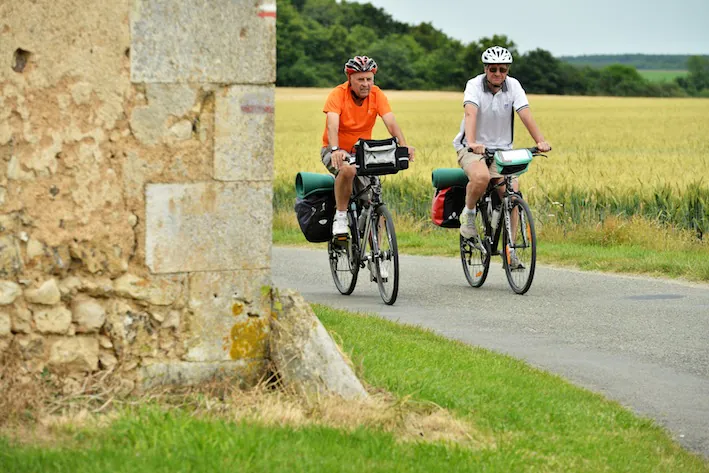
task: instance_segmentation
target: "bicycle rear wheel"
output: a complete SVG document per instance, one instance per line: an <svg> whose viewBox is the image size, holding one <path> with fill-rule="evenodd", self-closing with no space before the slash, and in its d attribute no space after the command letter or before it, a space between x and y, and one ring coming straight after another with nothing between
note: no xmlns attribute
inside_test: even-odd
<svg viewBox="0 0 709 473"><path fill-rule="evenodd" d="M515 209L519 216L514 235L510 239L506 227L503 234L503 263L509 284L513 291L518 294L525 294L531 286L534 276L536 261L536 237L533 217L528 204L518 196L512 196L511 201L510 215L514 215ZM518 261L513 261L515 256Z"/></svg>
<svg viewBox="0 0 709 473"><path fill-rule="evenodd" d="M336 241L332 238L328 243L328 249L329 263L333 280L339 292L344 295L350 295L354 290L357 282L357 278L359 270L359 258L356 229L352 215L349 211L348 214L349 226L350 234L346 241Z"/></svg>
<svg viewBox="0 0 709 473"><path fill-rule="evenodd" d="M397 299L399 283L399 267L398 248L393 220L390 212L383 204L375 210L375 218L373 223L378 222L378 225L372 227L372 238L376 277L380 294L384 302L388 305L393 305Z"/></svg>

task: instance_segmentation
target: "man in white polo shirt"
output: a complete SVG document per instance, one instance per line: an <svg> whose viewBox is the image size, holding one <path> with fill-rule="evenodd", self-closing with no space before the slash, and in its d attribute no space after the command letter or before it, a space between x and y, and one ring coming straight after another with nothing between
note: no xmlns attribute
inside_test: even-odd
<svg viewBox="0 0 709 473"><path fill-rule="evenodd" d="M489 166L485 163L484 153L486 148L507 150L513 148L513 128L515 110L541 152L548 151L552 148L545 140L532 116L525 92L518 80L508 76L509 69L513 59L508 50L499 46L493 46L482 53L484 72L468 81L464 93L464 117L461 123L460 130L453 143L458 155L458 163L465 172L469 180L466 190L466 204L460 219L461 223L460 232L462 236L469 239L477 236L475 221L476 203L484 193L491 178L498 180L502 177L496 170L494 163ZM515 254L510 254L512 269L520 266ZM518 191L519 185L515 178L513 186ZM498 189L502 197L502 188Z"/></svg>

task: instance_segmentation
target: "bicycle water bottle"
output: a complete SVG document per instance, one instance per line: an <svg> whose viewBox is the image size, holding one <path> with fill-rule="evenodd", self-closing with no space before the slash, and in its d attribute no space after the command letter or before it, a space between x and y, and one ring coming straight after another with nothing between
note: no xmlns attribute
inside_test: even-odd
<svg viewBox="0 0 709 473"><path fill-rule="evenodd" d="M495 207L492 213L491 224L493 231L496 230L499 223L501 212L500 206L496 206L498 207Z"/></svg>
<svg viewBox="0 0 709 473"><path fill-rule="evenodd" d="M364 211L362 211L358 219L358 229L360 232L360 233L364 231L364 229L366 222L366 216Z"/></svg>

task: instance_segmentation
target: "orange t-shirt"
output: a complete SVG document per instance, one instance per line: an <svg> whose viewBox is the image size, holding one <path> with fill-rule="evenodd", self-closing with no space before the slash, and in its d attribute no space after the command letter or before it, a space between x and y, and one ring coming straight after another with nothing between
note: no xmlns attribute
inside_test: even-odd
<svg viewBox="0 0 709 473"><path fill-rule="evenodd" d="M349 82L345 82L332 90L328 97L322 112L333 112L340 115L338 138L338 146L349 153L359 138L371 139L372 130L375 124L377 116L382 116L392 111L387 98L378 86L373 85L369 95L360 106L356 105L350 91ZM323 135L323 146L328 147L327 123Z"/></svg>

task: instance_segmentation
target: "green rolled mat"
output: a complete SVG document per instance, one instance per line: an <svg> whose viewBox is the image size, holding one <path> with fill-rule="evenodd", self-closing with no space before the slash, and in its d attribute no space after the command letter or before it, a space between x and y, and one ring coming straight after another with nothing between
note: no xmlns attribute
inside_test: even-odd
<svg viewBox="0 0 709 473"><path fill-rule="evenodd" d="M298 172L295 181L296 193L296 197L303 198L313 193L320 192L334 192L334 184L335 180L333 175L329 174L325 174L305 172Z"/></svg>
<svg viewBox="0 0 709 473"><path fill-rule="evenodd" d="M468 182L468 179L464 171L460 168L439 168L432 171L432 184L437 189L441 189L454 186L466 186Z"/></svg>

